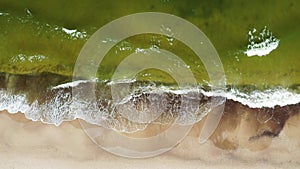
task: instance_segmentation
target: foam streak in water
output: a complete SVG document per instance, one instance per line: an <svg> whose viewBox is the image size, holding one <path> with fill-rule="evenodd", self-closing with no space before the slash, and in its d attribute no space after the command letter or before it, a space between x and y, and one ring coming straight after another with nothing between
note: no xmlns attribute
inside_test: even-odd
<svg viewBox="0 0 300 169"><path fill-rule="evenodd" d="M94 79L92 80L79 80L66 83L62 84L52 87L52 91L54 89L66 88L70 88L78 86L79 84L91 82L96 82L97 80L98 79Z"/></svg>

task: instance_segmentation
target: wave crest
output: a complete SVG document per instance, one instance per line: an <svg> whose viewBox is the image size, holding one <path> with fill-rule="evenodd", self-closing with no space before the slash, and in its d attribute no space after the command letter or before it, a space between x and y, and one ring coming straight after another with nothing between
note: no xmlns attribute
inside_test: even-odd
<svg viewBox="0 0 300 169"><path fill-rule="evenodd" d="M6 110L10 113L23 112L28 119L35 121L42 121L43 123L59 125L64 121L69 121L77 119L81 119L93 124L112 129L117 131L130 133L143 130L151 123L164 124L168 124L172 122L183 125L190 125L200 121L212 108L212 98L216 99L218 104L223 104L224 98L237 101L251 108L261 108L266 107L271 108L277 106L283 106L300 103L300 95L283 88L269 89L262 91L242 92L237 89L231 89L225 92L209 92L195 87L187 89L170 89L172 87L147 85L143 84L138 84L132 92L125 96L126 99L117 101L113 100L110 91L110 87L115 84L100 84L95 81L78 81L80 82L68 83L56 87L52 87L50 91L44 93L45 97L41 97L30 101L27 94L17 94L4 89L0 90L0 110ZM72 89L79 88L93 84L97 84L97 98L94 100L84 99L78 96L72 94Z"/></svg>

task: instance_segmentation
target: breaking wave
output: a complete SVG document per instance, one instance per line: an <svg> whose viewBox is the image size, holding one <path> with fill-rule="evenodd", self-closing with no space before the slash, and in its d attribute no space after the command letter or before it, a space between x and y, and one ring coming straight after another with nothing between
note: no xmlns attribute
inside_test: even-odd
<svg viewBox="0 0 300 169"><path fill-rule="evenodd" d="M69 121L77 119L82 119L92 124L96 124L106 128L112 128L118 131L130 133L143 130L151 123L167 124L175 120L178 124L189 125L198 122L213 109L212 98L220 101L216 104L221 104L227 99L239 102L251 108L272 108L276 106L285 106L300 103L300 94L284 88L267 89L262 91L255 90L250 92L243 92L236 88L232 88L221 92L217 91L213 92L204 90L200 88L195 87L187 89L175 89L165 86L157 86L140 84L135 86L131 93L122 99L117 101L112 99L110 87L113 83L97 85L97 98L93 100L85 99L76 95L72 94L72 89L76 88L80 90L92 84L98 84L94 81L84 81L82 80L63 84L52 87L44 96L37 99L29 99L27 94L14 93L5 89L0 89L0 111L6 110L10 113L14 113L21 112L25 114L26 118L35 121L40 121L44 123L59 125L64 121Z"/></svg>

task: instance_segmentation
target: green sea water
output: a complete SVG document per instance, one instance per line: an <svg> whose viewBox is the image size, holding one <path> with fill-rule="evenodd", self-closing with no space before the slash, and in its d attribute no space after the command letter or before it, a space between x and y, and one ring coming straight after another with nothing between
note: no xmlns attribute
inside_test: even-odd
<svg viewBox="0 0 300 169"><path fill-rule="evenodd" d="M251 1L229 0L196 1L192 0L183 1L177 0L164 0L142 1L135 0L123 1L119 0L111 1L81 1L77 0L73 1L64 0L58 1L49 0L41 1L32 1L0 0L0 72L12 74L40 75L44 73L51 73L65 76L67 81L71 79L75 63L81 49L90 36L102 26L122 16L139 12L162 12L172 14L186 19L202 30L211 41L218 52L224 68L228 85L241 86L267 87L272 86L291 87L299 92L300 76L300 57L298 53L300 44L300 4L297 0L275 1L263 1L255 0ZM137 48L147 48L154 45L172 52L181 57L191 68L198 82L202 84L209 80L203 64L199 61L195 60L196 56L190 49L179 41L175 40L170 44L167 37L156 35L148 34L128 38L118 44L107 54L97 75L99 79L105 80L110 78L117 64L125 57ZM244 52L247 48L249 36L249 31L255 29L259 32L266 27L279 41L279 46L267 55L262 57L256 56L248 57ZM149 80L165 83L174 83L173 79L161 71L147 70L138 77L141 81ZM67 34L65 30L77 30L72 35ZM151 74L150 79L142 74ZM133 50L120 50L125 47Z"/></svg>

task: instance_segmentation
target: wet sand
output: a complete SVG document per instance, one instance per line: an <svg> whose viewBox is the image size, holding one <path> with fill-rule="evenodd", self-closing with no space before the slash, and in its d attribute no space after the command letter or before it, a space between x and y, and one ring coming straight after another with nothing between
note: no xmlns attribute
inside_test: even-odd
<svg viewBox="0 0 300 169"><path fill-rule="evenodd" d="M128 159L115 156L97 147L87 136L81 128L78 121L69 122L65 122L58 127L28 120L20 113L11 115L4 111L0 113L0 169L9 169L13 168L18 169L33 169L37 168L48 169L52 168L63 169L67 168L80 169L86 168L90 169L109 168L113 169L124 168L128 168L132 169L137 168L204 168L240 168L244 169L251 168L262 168L266 169L271 168L300 168L300 115L299 113L288 118L281 132L276 136L261 136L253 139L249 139L252 135L256 135L256 131L255 127L250 127L255 123L254 114L246 113L241 113L235 118L225 113L218 128L209 141L204 144L199 144L197 138L204 120L196 125L185 140L172 150L160 156L146 159Z"/></svg>

